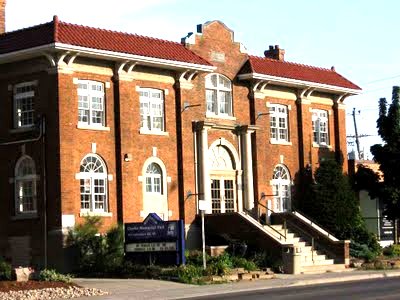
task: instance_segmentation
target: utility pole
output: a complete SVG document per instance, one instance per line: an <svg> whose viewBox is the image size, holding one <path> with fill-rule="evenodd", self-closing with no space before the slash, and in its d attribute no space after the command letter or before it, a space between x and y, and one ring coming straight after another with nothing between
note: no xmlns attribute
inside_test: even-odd
<svg viewBox="0 0 400 300"><path fill-rule="evenodd" d="M355 114L355 108L353 108L353 112L352 113L354 125L355 131L355 138L357 149L358 157L359 161L361 158L360 151L359 138L357 128Z"/></svg>

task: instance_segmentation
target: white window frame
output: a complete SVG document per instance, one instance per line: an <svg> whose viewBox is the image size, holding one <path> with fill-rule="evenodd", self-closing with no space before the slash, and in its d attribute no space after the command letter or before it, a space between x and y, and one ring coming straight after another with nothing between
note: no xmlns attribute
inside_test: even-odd
<svg viewBox="0 0 400 300"><path fill-rule="evenodd" d="M145 177L145 183L146 187L145 188L146 194L154 194L163 195L163 174L161 166L155 162L151 162L147 167ZM158 173L152 171L157 169Z"/></svg>
<svg viewBox="0 0 400 300"><path fill-rule="evenodd" d="M17 162L15 166L15 215L28 215L37 214L37 182L39 177L36 173L36 169L34 160L30 156L24 155ZM24 210L24 205L26 205L27 197L31 197L31 210ZM26 195L24 189L27 184L31 184L31 194ZM26 171L27 166L30 170L30 173Z"/></svg>
<svg viewBox="0 0 400 300"><path fill-rule="evenodd" d="M312 123L313 139L313 143L317 145L320 145L325 146L329 145L329 114L327 110L316 109L312 109Z"/></svg>
<svg viewBox="0 0 400 300"><path fill-rule="evenodd" d="M91 153L87 155L81 160L80 167L80 172L78 175L80 190L80 207L81 214L90 213L103 213L108 212L108 180L107 169L106 165L104 161L101 157L96 154ZM102 208L96 208L96 196L103 196ZM103 188L103 192L95 192L95 183L100 180L104 183L101 185L97 185ZM88 207L83 207L83 203L89 203ZM88 194L88 201L82 198ZM89 158L91 158L91 162L89 162Z"/></svg>
<svg viewBox="0 0 400 300"><path fill-rule="evenodd" d="M282 143L289 143L289 137L288 114L288 108L286 105L276 104L269 104L270 124L270 138L271 142Z"/></svg>
<svg viewBox="0 0 400 300"><path fill-rule="evenodd" d="M33 126L35 122L35 117L34 115L35 111L34 107L35 103L35 92L37 81L30 81L21 83L15 85L13 90L14 120L14 128L29 128Z"/></svg>
<svg viewBox="0 0 400 300"><path fill-rule="evenodd" d="M150 88L138 88L139 93L140 109L140 133L161 133L165 132L165 108L164 93L162 90ZM156 121L156 118L161 118L160 122ZM159 127L155 125L159 123Z"/></svg>
<svg viewBox="0 0 400 300"><path fill-rule="evenodd" d="M271 183L270 183L272 187L272 191L274 203L274 209L276 212L289 211L291 210L291 179L290 174L288 168L284 165L280 164L274 167Z"/></svg>
<svg viewBox="0 0 400 300"><path fill-rule="evenodd" d="M232 87L232 83L230 79L220 74L210 74L205 77L206 99L206 114L209 116L228 117L226 118L233 117L233 106ZM213 82L215 78L215 84Z"/></svg>
<svg viewBox="0 0 400 300"><path fill-rule="evenodd" d="M105 109L105 89L104 83L98 81L86 80L77 80L78 106L78 126L83 128L88 127L94 127L103 128L105 125L105 120L106 116ZM86 101L83 101L82 97L86 97ZM100 121L96 121L95 118L101 119ZM87 120L83 120L83 116L87 118ZM84 90L83 86L88 87ZM86 112L82 115L81 112ZM96 112L98 115L96 118Z"/></svg>

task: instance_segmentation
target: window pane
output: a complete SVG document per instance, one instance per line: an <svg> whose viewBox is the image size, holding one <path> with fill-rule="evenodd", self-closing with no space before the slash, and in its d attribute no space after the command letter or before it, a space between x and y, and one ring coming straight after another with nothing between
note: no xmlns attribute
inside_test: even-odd
<svg viewBox="0 0 400 300"><path fill-rule="evenodd" d="M151 177L146 177L146 192L152 192L152 186Z"/></svg>
<svg viewBox="0 0 400 300"><path fill-rule="evenodd" d="M217 95L217 91L213 90L206 90L207 108L207 112L217 113L216 109Z"/></svg>

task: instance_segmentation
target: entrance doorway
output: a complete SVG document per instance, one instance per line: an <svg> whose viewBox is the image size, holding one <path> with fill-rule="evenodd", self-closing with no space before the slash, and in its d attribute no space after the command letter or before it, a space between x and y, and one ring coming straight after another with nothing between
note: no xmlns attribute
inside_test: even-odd
<svg viewBox="0 0 400 300"><path fill-rule="evenodd" d="M226 178L222 177L218 178L213 176L211 179L211 191L212 209L212 213L223 213L232 212L236 211L236 201L235 197L236 191L236 187L235 182L233 178Z"/></svg>

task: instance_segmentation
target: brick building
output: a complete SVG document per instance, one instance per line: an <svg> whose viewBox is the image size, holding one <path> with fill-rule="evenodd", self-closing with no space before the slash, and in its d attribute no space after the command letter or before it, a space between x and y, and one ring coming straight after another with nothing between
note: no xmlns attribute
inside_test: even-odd
<svg viewBox="0 0 400 300"><path fill-rule="evenodd" d="M184 219L188 247L196 247L199 231L196 221L198 199L204 199L210 204L206 214L258 213L259 201L275 212L291 211L296 202L294 184L303 168L315 168L322 157L346 154L344 98L359 93L360 88L340 75L333 69L324 69L284 61L285 50L271 45L263 57L250 56L241 44L234 40L234 33L220 21L212 21L198 26L196 32L184 38L178 43L62 22L55 16L51 22L11 32L5 32L4 12L5 0L0 0L0 98L2 102L0 113L0 160L0 189L2 193L0 204L0 254L10 258L15 265L26 264L43 265L46 258L50 265L62 264L58 259L63 247L63 235L67 228L83 221L85 215L101 215L105 228L120 222L140 222L151 212L155 212L165 220Z"/></svg>

